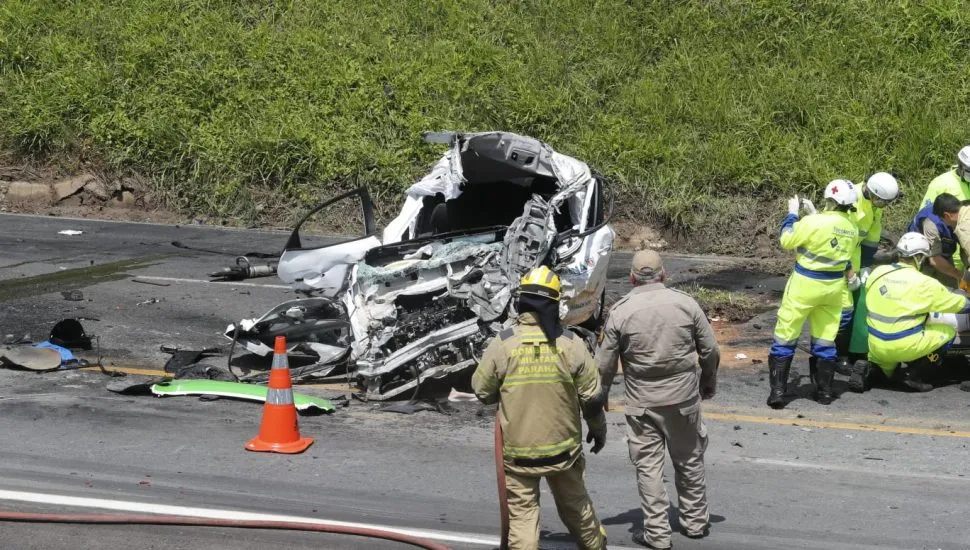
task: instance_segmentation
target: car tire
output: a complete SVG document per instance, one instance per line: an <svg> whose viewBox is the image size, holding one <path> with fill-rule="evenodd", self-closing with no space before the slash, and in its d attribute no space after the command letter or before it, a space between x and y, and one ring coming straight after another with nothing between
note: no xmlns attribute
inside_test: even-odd
<svg viewBox="0 0 970 550"><path fill-rule="evenodd" d="M597 306L594 308L595 314L578 325L594 333L598 333L602 327L604 320L606 297L605 287L601 294Z"/></svg>

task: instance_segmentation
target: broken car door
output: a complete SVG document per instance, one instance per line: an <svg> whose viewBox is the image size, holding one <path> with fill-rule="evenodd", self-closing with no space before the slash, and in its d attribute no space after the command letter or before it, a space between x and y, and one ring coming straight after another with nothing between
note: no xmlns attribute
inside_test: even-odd
<svg viewBox="0 0 970 550"><path fill-rule="evenodd" d="M605 178L597 175L591 179L582 202L583 216L577 232L567 231L558 236L555 252L560 276L562 281L564 298L567 307L564 322L568 325L586 323L590 326L597 326L602 320L608 271L615 233L608 224L612 209L612 203L607 212L604 191Z"/></svg>
<svg viewBox="0 0 970 550"><path fill-rule="evenodd" d="M315 207L296 225L287 242L278 267L278 275L281 280L298 288L316 290L325 297L334 298L346 287L349 272L352 267L363 258L367 251L381 244L376 235L372 204L367 189L363 187L332 198ZM359 198L363 220L363 235L346 240L309 247L309 237L301 237L300 230L311 217L343 201L352 200ZM345 203L340 206L346 209L349 205Z"/></svg>

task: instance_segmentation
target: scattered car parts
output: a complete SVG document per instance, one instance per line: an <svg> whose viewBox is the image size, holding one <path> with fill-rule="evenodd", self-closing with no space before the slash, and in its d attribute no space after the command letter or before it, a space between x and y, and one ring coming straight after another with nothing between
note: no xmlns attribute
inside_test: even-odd
<svg viewBox="0 0 970 550"><path fill-rule="evenodd" d="M92 350L92 340L86 333L82 325L78 319L74 318L68 318L62 320L55 324L51 331L49 341L54 344L73 349Z"/></svg>
<svg viewBox="0 0 970 550"><path fill-rule="evenodd" d="M277 262L270 262L258 264L253 263L247 256L240 256L236 258L236 265L224 268L219 271L208 274L215 281L239 281L247 279L270 276L276 274L277 270Z"/></svg>
<svg viewBox="0 0 970 550"><path fill-rule="evenodd" d="M46 371L62 369L82 368L88 366L88 362L73 355L70 349L81 349L88 350L92 349L92 341L77 318L66 318L56 323L52 329L48 341L40 342L31 344L28 335L18 339L12 338L11 343L15 342L19 345L7 345L0 348L0 364L22 368L35 371Z"/></svg>
<svg viewBox="0 0 970 550"><path fill-rule="evenodd" d="M0 346L0 364L41 372L59 369L61 365L61 354L55 349L40 347L35 347L31 345L19 345L15 346Z"/></svg>
<svg viewBox="0 0 970 550"><path fill-rule="evenodd" d="M245 383L214 380L175 380L156 383L151 386L151 392L158 397L179 396L209 396L224 397L261 402L265 402L268 391L266 386ZM332 403L327 399L294 392L294 403L298 411L304 414L330 412L335 409Z"/></svg>
<svg viewBox="0 0 970 550"><path fill-rule="evenodd" d="M350 325L342 305L328 298L314 297L287 301L275 307L259 318L242 320L237 324L229 324L224 335L252 353L266 357L273 353L273 346L276 336L285 336L288 344L288 353L301 352L317 356L317 361L310 365L291 368L292 380L324 377L339 366L345 366L350 352ZM260 372L240 379L259 382L268 379L269 372Z"/></svg>

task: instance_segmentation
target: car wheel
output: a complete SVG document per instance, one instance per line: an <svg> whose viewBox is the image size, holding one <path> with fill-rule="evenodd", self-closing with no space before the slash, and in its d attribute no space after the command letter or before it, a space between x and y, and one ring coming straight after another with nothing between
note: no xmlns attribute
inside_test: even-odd
<svg viewBox="0 0 970 550"><path fill-rule="evenodd" d="M598 333L602 326L604 320L606 297L606 290L604 289L599 298L597 305L594 309L594 313L591 317L579 324L585 329L592 331L594 333Z"/></svg>

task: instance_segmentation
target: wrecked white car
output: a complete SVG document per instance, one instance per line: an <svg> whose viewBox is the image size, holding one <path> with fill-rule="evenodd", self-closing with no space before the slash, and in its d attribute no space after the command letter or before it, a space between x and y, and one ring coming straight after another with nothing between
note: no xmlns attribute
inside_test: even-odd
<svg viewBox="0 0 970 550"><path fill-rule="evenodd" d="M348 331L330 330L319 336L299 326L320 321L307 311L331 312L318 301L301 308L299 299L274 309L273 321L285 320L283 328L244 331L235 335L250 351L265 353L274 334L309 334L323 362L341 362L356 370L357 381L369 399L389 399L416 388L427 379L472 372L488 340L509 323L513 294L523 273L544 263L560 274L563 285L562 313L565 325L595 327L603 313L608 269L615 235L608 223L603 178L593 174L585 163L560 153L538 140L506 132L468 134L425 134L427 141L451 145L429 174L408 189L401 213L387 225L380 240L376 236L370 200L366 188L344 194L315 207L293 231L279 261L278 274L282 281L343 306ZM361 201L365 233L357 238L317 247L307 246L299 231L309 218L346 199Z"/></svg>

